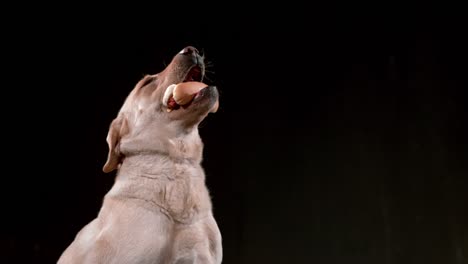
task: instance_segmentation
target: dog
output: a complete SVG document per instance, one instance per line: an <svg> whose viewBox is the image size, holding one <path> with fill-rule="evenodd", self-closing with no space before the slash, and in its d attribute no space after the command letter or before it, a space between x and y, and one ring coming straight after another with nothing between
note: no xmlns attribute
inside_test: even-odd
<svg viewBox="0 0 468 264"><path fill-rule="evenodd" d="M185 264L192 263L217 264L222 262L222 240L220 231L213 215L211 198L205 182L205 172L201 165L203 145L198 129L199 124L211 113L215 113L219 105L219 94L216 86L210 86L203 83L205 68L204 58L194 46L187 46L174 56L165 69L155 75L145 75L135 86L126 98L115 119L111 122L106 140L108 145L108 156L103 168L104 173L116 171L115 183L104 197L98 216L81 229L58 259L58 264L85 263L118 263L133 264L156 263Z"/></svg>

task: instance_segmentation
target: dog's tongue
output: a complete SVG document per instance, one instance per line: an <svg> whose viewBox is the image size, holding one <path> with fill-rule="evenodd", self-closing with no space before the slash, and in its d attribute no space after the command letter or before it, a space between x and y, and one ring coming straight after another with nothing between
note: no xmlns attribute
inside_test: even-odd
<svg viewBox="0 0 468 264"><path fill-rule="evenodd" d="M189 103L196 95L199 91L208 86L207 84L201 82L193 81L188 81L190 82L185 82L177 84L174 89L173 93L173 97L175 101L178 105L184 105Z"/></svg>

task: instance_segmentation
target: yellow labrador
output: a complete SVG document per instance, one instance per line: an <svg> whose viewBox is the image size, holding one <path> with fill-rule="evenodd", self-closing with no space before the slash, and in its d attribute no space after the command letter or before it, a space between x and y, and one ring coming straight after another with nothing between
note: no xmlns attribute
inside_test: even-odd
<svg viewBox="0 0 468 264"><path fill-rule="evenodd" d="M146 76L138 82L126 99L117 116L111 123L107 138L109 149L108 158L103 168L104 173L117 170L115 183L109 192L105 195L102 206L97 217L83 228L60 257L58 264L77 263L122 263L126 264L147 263L204 263L222 263L222 247L220 231L213 216L210 196L205 183L205 174L201 166L203 145L198 130L198 125L210 112L216 112L218 105L218 92L215 86L208 86L202 83L205 68L203 58L194 47L189 46L174 56L170 64L161 73Z"/></svg>

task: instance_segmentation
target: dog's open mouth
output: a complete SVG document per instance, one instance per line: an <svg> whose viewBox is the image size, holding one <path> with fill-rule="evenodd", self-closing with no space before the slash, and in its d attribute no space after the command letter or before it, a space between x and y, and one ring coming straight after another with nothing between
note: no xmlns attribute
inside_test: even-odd
<svg viewBox="0 0 468 264"><path fill-rule="evenodd" d="M194 81L196 81L201 82L203 78L203 75L201 67L197 65L196 65L192 67L186 76L183 82Z"/></svg>
<svg viewBox="0 0 468 264"><path fill-rule="evenodd" d="M163 99L163 103L167 108L167 112L178 109L182 106L187 107L200 95L200 91L209 85L202 83L203 75L202 69L198 66L193 66L190 70L183 81L181 83L169 85L164 94Z"/></svg>

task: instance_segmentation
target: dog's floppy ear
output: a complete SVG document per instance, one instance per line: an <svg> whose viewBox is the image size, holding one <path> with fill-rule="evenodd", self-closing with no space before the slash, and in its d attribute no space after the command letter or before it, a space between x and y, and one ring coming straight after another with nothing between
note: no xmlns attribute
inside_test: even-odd
<svg viewBox="0 0 468 264"><path fill-rule="evenodd" d="M122 137L128 133L128 127L127 118L123 114L119 114L119 116L113 120L110 126L108 134L106 139L108 144L109 149L107 161L103 167L103 172L108 173L116 169L121 162L122 156L120 149L120 142Z"/></svg>

